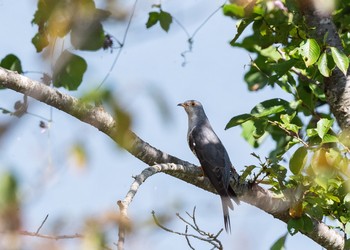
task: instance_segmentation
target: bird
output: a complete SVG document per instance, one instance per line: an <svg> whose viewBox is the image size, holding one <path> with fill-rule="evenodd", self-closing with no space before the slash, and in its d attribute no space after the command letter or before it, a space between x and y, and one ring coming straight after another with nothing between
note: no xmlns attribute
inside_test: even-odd
<svg viewBox="0 0 350 250"><path fill-rule="evenodd" d="M224 224L226 232L231 232L231 224L229 214L229 208L233 211L233 204L231 199L233 199L238 206L240 202L236 194L230 185L231 168L232 166L229 156L225 148L213 129L206 115L202 105L199 101L193 100L189 100L177 105L184 108L188 116L188 128L187 137L189 146L191 150L198 159L205 176L207 177L221 198L224 220Z"/></svg>

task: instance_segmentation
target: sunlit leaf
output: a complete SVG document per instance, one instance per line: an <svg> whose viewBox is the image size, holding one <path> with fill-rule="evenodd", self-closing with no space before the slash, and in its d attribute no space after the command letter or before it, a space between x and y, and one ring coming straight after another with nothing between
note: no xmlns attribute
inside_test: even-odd
<svg viewBox="0 0 350 250"><path fill-rule="evenodd" d="M322 139L322 143L334 143L339 142L339 140L337 136L328 134L325 134Z"/></svg>
<svg viewBox="0 0 350 250"><path fill-rule="evenodd" d="M317 132L320 138L323 139L323 138L327 133L333 124L333 120L325 119L327 118L324 118L320 119L317 123Z"/></svg>
<svg viewBox="0 0 350 250"><path fill-rule="evenodd" d="M229 16L235 18L241 18L245 16L245 13L244 6L242 6L237 4L231 3L233 4L225 4L223 8L223 11L224 15Z"/></svg>
<svg viewBox="0 0 350 250"><path fill-rule="evenodd" d="M332 57L334 61L337 66L346 76L347 72L349 65L349 58L341 51L335 47L331 47L331 51Z"/></svg>
<svg viewBox="0 0 350 250"><path fill-rule="evenodd" d="M289 110L289 102L279 98L274 98L276 99L271 99L260 103L255 106L251 111L251 114L255 117L263 117L279 113L287 110L288 108Z"/></svg>
<svg viewBox="0 0 350 250"><path fill-rule="evenodd" d="M308 137L312 137L318 135L318 133L316 129L312 128L309 129L308 130L307 128L306 133Z"/></svg>
<svg viewBox="0 0 350 250"><path fill-rule="evenodd" d="M225 129L229 129L230 128L241 124L251 119L252 117L252 115L248 114L242 114L237 116L236 116L232 118L231 119L226 126Z"/></svg>
<svg viewBox="0 0 350 250"><path fill-rule="evenodd" d="M257 167L254 165L249 165L251 166L247 166L245 167L243 172L240 177L240 181L241 179L242 181L246 180L246 177L252 173L252 171Z"/></svg>
<svg viewBox="0 0 350 250"><path fill-rule="evenodd" d="M347 222L345 226L345 232L348 236L350 233L350 222ZM348 242L347 245L350 246L350 242ZM348 248L343 248L346 249L350 249Z"/></svg>
<svg viewBox="0 0 350 250"><path fill-rule="evenodd" d="M256 146L257 148L260 144L265 138L264 136L260 136L258 140L256 137L256 129L255 124L253 121L249 120L240 125L242 126L242 137L251 145L256 148Z"/></svg>
<svg viewBox="0 0 350 250"><path fill-rule="evenodd" d="M306 66L308 67L313 64L316 63L320 55L320 48L316 40L314 39L307 39L300 47L300 53L302 56Z"/></svg>
<svg viewBox="0 0 350 250"><path fill-rule="evenodd" d="M331 70L328 66L328 64L327 53L325 52L323 53L322 53L318 61L318 68L320 72L323 76L328 77L331 75Z"/></svg>
<svg viewBox="0 0 350 250"><path fill-rule="evenodd" d="M348 193L344 198L343 200L344 204L347 203L349 203L350 205L350 193Z"/></svg>

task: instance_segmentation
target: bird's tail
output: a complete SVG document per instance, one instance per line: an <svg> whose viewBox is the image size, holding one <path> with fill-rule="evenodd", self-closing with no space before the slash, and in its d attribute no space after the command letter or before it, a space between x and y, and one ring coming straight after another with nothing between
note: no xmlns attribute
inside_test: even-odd
<svg viewBox="0 0 350 250"><path fill-rule="evenodd" d="M233 204L230 197L228 196L219 196L221 197L223 213L224 217L224 223L226 232L231 232L230 218L229 215L229 207L232 211L233 209Z"/></svg>
<svg viewBox="0 0 350 250"><path fill-rule="evenodd" d="M237 196L237 195L234 191L230 185L228 187L228 193L232 200L233 199L237 205L240 205L240 201Z"/></svg>

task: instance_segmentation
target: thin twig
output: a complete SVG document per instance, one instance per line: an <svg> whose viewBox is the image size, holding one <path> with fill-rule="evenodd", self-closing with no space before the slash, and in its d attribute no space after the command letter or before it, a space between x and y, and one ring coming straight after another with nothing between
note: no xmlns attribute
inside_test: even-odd
<svg viewBox="0 0 350 250"><path fill-rule="evenodd" d="M201 23L193 33L191 37L193 39L195 36L206 23L221 9L222 9L224 5L225 5L227 1L226 1L221 5L213 12Z"/></svg>
<svg viewBox="0 0 350 250"><path fill-rule="evenodd" d="M307 148L309 148L309 146L303 139L302 140L298 134L285 128L279 124L279 123L275 121L267 120L267 122L273 125L278 127L284 131L290 136L296 139L300 142Z"/></svg>
<svg viewBox="0 0 350 250"><path fill-rule="evenodd" d="M214 237L213 234L207 233L205 233L204 237L203 237L185 232L185 233L175 231L170 229L166 227L161 224L160 223L155 215L155 213L156 212L152 211L152 216L157 226L166 231L174 234L186 237L191 237L208 243L212 245L213 247L213 249L223 249L221 242L215 237L220 234L222 231L222 228L219 233L218 235L217 233ZM197 230L196 231L199 233Z"/></svg>
<svg viewBox="0 0 350 250"><path fill-rule="evenodd" d="M49 215L50 214L47 214L39 227L36 232L36 234L39 234L40 231L43 226L47 220Z"/></svg>
<svg viewBox="0 0 350 250"><path fill-rule="evenodd" d="M182 52L181 55L184 59L182 66L184 66L187 64L186 55L188 53L192 52L192 50L193 40L196 35L211 18L225 5L227 1L226 1L221 5L204 20L195 30L191 35L182 23L175 17L174 16L172 17L173 19L185 33L188 39L187 38L188 45L188 49Z"/></svg>
<svg viewBox="0 0 350 250"><path fill-rule="evenodd" d="M17 233L21 234L19 235L30 236L42 238L55 240L70 239L83 238L84 236L80 234L77 233L73 235L57 235L59 236L52 235L48 235L31 232L25 231L20 231Z"/></svg>
<svg viewBox="0 0 350 250"><path fill-rule="evenodd" d="M122 41L122 42L117 41L120 45L120 47L114 60L109 70L102 81L97 88L98 91L100 88L105 82L109 77L115 66L119 58L124 47L127 36L135 11L138 0L135 0L130 17L126 28L124 34Z"/></svg>
<svg viewBox="0 0 350 250"><path fill-rule="evenodd" d="M191 244L189 238L188 234L187 236L186 234L185 237L185 238L189 247L193 250L195 250L195 249ZM185 229L185 233L187 234L188 232L188 225L186 225Z"/></svg>
<svg viewBox="0 0 350 250"><path fill-rule="evenodd" d="M179 165L170 163L168 164L157 164L153 166L149 167L145 169L138 175L134 177L134 180L130 187L130 188L126 195L124 199L117 202L120 210L121 220L122 221L119 225L118 240L117 245L117 249L120 250L124 249L124 244L127 230L130 226L130 222L127 216L127 210L132 201L141 185L150 177L155 174L161 172L182 171L186 172L189 169L184 169L183 165ZM193 168L193 173L197 171L197 169Z"/></svg>

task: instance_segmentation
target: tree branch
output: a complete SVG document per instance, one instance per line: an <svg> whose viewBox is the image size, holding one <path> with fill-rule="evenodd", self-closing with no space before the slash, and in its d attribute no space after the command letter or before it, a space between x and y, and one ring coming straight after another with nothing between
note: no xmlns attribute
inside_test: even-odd
<svg viewBox="0 0 350 250"><path fill-rule="evenodd" d="M121 144L121 135L118 135L117 124L113 117L100 107L95 107L81 102L77 99L61 92L37 81L32 80L15 72L4 69L0 67L0 86L22 93L67 113L78 119L95 127L119 144ZM215 193L214 189L211 185L207 178L201 177L202 171L194 165L154 148L131 131L127 131L127 135L130 143L126 145L122 144L131 154L145 163L151 166L157 163L174 163L169 165L172 168L161 170L168 174L189 183L208 191ZM236 178L238 174L234 171L231 184L234 188L235 192L240 196L240 200L257 207L277 218L287 223L291 218L288 213L291 202L289 201L274 197L273 193L257 185L252 186L248 183L239 184ZM343 237L336 231L331 229L324 223L314 220L314 232L304 234L327 249L342 249L344 244Z"/></svg>
<svg viewBox="0 0 350 250"><path fill-rule="evenodd" d="M342 73L340 69L336 67L333 71L331 77L324 77L324 87L326 96L332 112L341 128L346 131L350 131L350 82L349 69L346 76ZM311 36L317 39L321 44L325 41L327 45L337 48L342 51L344 49L335 25L332 20L331 13L327 13L322 9L321 2L316 5L317 1L307 0L298 0L300 9L305 17L310 29Z"/></svg>

